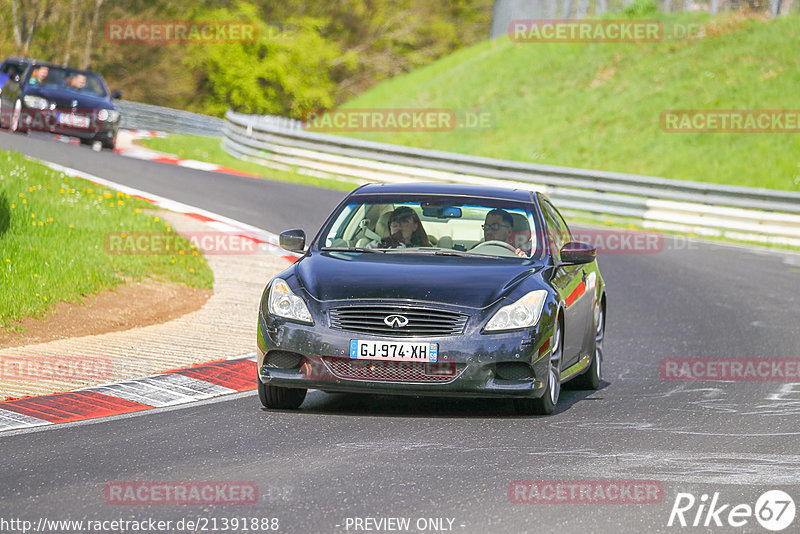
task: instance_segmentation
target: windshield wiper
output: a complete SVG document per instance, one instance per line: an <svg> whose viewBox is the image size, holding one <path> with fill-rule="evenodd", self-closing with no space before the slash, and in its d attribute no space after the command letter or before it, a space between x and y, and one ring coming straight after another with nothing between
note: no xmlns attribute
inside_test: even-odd
<svg viewBox="0 0 800 534"><path fill-rule="evenodd" d="M373 253L384 253L384 250L367 248L361 247L322 247L321 250L324 251L350 252Z"/></svg>

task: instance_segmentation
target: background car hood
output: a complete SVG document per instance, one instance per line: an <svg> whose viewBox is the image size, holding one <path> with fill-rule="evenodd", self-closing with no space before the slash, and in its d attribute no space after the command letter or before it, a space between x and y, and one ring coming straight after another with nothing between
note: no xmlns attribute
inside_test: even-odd
<svg viewBox="0 0 800 534"><path fill-rule="evenodd" d="M56 88L37 88L33 89L28 89L24 94L33 95L39 95L47 99L56 103L57 108L64 109L72 108L72 102L77 99L78 103L76 108L83 109L94 109L98 108L115 109L111 102L105 97L94 96Z"/></svg>
<svg viewBox="0 0 800 534"><path fill-rule="evenodd" d="M333 252L321 252L298 261L295 267L300 283L315 299L323 301L351 299L403 299L422 300L476 308L483 308L493 303L509 289L534 272L537 264L491 258L469 258L419 255L398 253L392 254L360 254Z"/></svg>

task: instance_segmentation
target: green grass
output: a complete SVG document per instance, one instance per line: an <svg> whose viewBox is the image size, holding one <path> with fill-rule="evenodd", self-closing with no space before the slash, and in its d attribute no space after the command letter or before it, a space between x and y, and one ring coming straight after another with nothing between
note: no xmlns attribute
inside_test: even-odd
<svg viewBox="0 0 800 534"><path fill-rule="evenodd" d="M120 255L107 253L105 243L106 233L172 232L171 227L148 202L117 192L82 179L68 177L41 164L28 160L20 153L0 151L0 288L0 327L8 327L20 318L43 315L54 303L62 301L80 301L84 297L129 281L156 280L210 289L213 284L213 275L202 254L187 253L180 255L152 254Z"/></svg>
<svg viewBox="0 0 800 534"><path fill-rule="evenodd" d="M659 127L660 112L675 109L798 109L797 90L800 85L800 54L796 54L800 31L800 18L793 14L764 22L734 13L713 18L698 14L649 14L644 17L663 20L667 28L687 23L704 24L704 39L667 39L658 43L515 43L504 37L467 48L410 73L384 82L345 104L342 108L448 108L486 114L493 124L488 128L457 128L450 132L342 133L364 139L537 163L795 191L800 189L800 133L666 133Z"/></svg>
<svg viewBox="0 0 800 534"><path fill-rule="evenodd" d="M350 191L356 187L357 183L352 181L312 177L292 171L281 171L252 162L238 159L230 155L221 148L221 139L185 134L171 134L166 137L140 140L143 146L162 152L175 155L181 158L213 163L268 179L339 190Z"/></svg>

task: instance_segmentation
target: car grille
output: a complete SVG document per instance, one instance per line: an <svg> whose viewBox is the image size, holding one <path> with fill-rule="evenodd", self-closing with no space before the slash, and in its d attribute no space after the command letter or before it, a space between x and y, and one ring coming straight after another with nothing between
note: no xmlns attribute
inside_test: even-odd
<svg viewBox="0 0 800 534"><path fill-rule="evenodd" d="M394 362L359 360L325 357L323 361L332 373L339 378L355 380L371 380L417 382L446 382L455 379L463 366L453 363Z"/></svg>
<svg viewBox="0 0 800 534"><path fill-rule="evenodd" d="M392 306L380 305L373 306L367 305L333 307L329 312L331 327L354 332L383 336L398 337L445 336L462 334L469 316L464 314L439 309L399 305ZM408 324L402 327L394 328L387 325L383 320L389 315L401 315L408 319Z"/></svg>

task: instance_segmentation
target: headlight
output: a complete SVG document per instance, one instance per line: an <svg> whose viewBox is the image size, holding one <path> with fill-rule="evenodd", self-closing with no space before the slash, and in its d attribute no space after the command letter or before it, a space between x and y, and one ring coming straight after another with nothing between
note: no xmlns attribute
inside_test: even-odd
<svg viewBox="0 0 800 534"><path fill-rule="evenodd" d="M547 291L543 290L535 290L528 293L514 303L502 307L494 314L485 327L485 331L500 331L520 329L535 326L538 322L547 297Z"/></svg>
<svg viewBox="0 0 800 534"><path fill-rule="evenodd" d="M268 301L268 311L273 315L309 324L315 324L304 301L290 290L289 286L283 279L275 278L272 282L269 292Z"/></svg>
<svg viewBox="0 0 800 534"><path fill-rule="evenodd" d="M102 121L115 122L119 117L119 112L115 110L100 109L97 114L98 120Z"/></svg>
<svg viewBox="0 0 800 534"><path fill-rule="evenodd" d="M39 96L31 95L26 95L23 99L24 103L26 107L34 109L43 110L48 108L50 104L47 99Z"/></svg>

